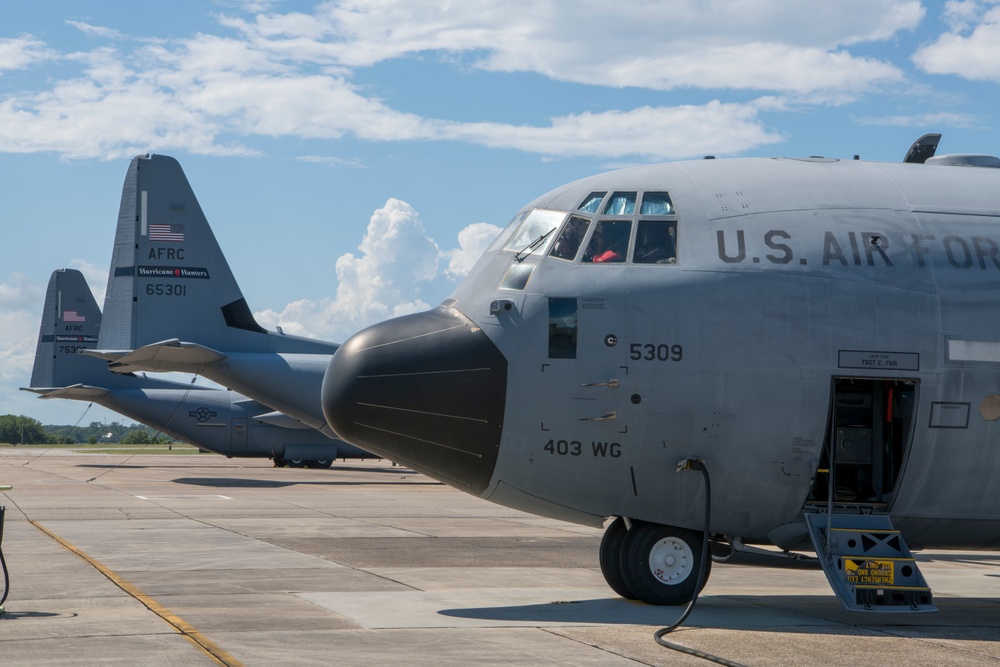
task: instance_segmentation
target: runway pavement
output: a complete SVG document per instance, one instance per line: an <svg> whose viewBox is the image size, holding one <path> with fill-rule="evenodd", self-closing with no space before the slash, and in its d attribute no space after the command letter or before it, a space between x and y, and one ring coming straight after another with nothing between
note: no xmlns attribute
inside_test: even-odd
<svg viewBox="0 0 1000 667"><path fill-rule="evenodd" d="M652 632L678 618L681 609L652 607L618 598L603 582L596 555L602 531L528 515L479 500L387 462L339 463L332 470L274 469L267 460L229 459L213 455L95 455L0 446L0 486L0 504L7 507L2 547L10 573L10 591L0 623L0 665L400 665L710 665L705 660L666 649L653 642ZM917 557L941 611L934 614L851 614L842 609L816 566L798 563L776 568L718 563L688 623L666 639L747 665L996 665L1000 659L1000 553L922 552Z"/></svg>

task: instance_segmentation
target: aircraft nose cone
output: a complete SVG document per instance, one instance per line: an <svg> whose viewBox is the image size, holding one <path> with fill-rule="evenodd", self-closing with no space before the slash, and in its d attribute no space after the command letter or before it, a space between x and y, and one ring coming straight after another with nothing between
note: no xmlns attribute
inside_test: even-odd
<svg viewBox="0 0 1000 667"><path fill-rule="evenodd" d="M480 328L456 310L439 306L434 310L401 317L372 326L353 336L336 351L326 372L322 390L322 403L327 422L342 439L474 494L480 494L489 484L498 456L504 411L507 373L507 360Z"/></svg>

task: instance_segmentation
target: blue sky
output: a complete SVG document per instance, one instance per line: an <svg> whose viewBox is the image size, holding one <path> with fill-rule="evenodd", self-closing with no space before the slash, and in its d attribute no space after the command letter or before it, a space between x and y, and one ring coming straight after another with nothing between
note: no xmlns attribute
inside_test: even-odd
<svg viewBox="0 0 1000 667"><path fill-rule="evenodd" d="M939 153L999 153L1000 11L998 0L923 2L915 0L761 0L475 1L360 0L323 2L248 0L84 3L54 0L42 3L8 2L0 4L0 186L4 239L0 247L0 413L26 414L47 423L73 423L84 404L38 400L16 388L28 383L45 286L53 268L80 268L102 304L122 183L131 156L151 151L180 160L255 314L266 327L338 341L374 321L440 303L496 232L523 204L567 181L626 165L713 156L812 155L899 161L912 141L928 131L944 134ZM116 416L96 409L85 420Z"/></svg>

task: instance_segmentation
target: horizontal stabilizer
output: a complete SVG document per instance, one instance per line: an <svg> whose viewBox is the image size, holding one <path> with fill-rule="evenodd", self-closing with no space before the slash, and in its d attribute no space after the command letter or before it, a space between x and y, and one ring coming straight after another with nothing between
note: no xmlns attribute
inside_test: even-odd
<svg viewBox="0 0 1000 667"><path fill-rule="evenodd" d="M89 349L83 351L83 355L94 357L108 361L116 361L122 357L130 354L133 350L107 350Z"/></svg>
<svg viewBox="0 0 1000 667"><path fill-rule="evenodd" d="M39 394L40 398L46 399L55 398L60 398L82 400L94 399L110 394L109 390L104 388L89 386L81 384L77 384L65 387L37 388L20 388L23 390Z"/></svg>
<svg viewBox="0 0 1000 667"><path fill-rule="evenodd" d="M254 419L260 422L288 429L311 429L311 427L286 414L279 411L275 411L254 416Z"/></svg>
<svg viewBox="0 0 1000 667"><path fill-rule="evenodd" d="M198 344L171 339L141 347L131 351L101 350L88 350L86 354L109 360L109 369L116 373L129 373L139 371L162 372L188 372L197 373L206 364L222 361L227 357L224 353Z"/></svg>

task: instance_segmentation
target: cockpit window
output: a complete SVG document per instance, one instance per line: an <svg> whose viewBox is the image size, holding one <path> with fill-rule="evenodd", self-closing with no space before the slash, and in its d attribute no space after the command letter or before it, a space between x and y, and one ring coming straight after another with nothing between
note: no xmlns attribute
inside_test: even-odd
<svg viewBox="0 0 1000 667"><path fill-rule="evenodd" d="M609 215L632 215L634 212L637 192L614 192L605 205L603 213Z"/></svg>
<svg viewBox="0 0 1000 667"><path fill-rule="evenodd" d="M558 298L554 297L549 299L549 343L548 355L550 359L575 359L577 351L577 298Z"/></svg>
<svg viewBox="0 0 1000 667"><path fill-rule="evenodd" d="M591 213L596 213L598 210L601 202L606 193L602 191L600 192L591 192L588 196L578 208L578 210Z"/></svg>
<svg viewBox="0 0 1000 667"><path fill-rule="evenodd" d="M624 262L627 256L632 225L632 220L607 220L599 222L595 229L583 258L583 262L596 263L619 263Z"/></svg>
<svg viewBox="0 0 1000 667"><path fill-rule="evenodd" d="M538 209L534 209L526 216L518 229L511 237L505 246L505 250L517 252L519 256L533 253L542 249L551 238L553 232L560 224L566 215L564 212Z"/></svg>
<svg viewBox="0 0 1000 667"><path fill-rule="evenodd" d="M643 194L640 215L672 215L674 212L672 203L668 192L647 192Z"/></svg>
<svg viewBox="0 0 1000 667"><path fill-rule="evenodd" d="M507 272L501 282L500 287L504 289L517 290L524 290L524 289L536 265L516 262L511 262Z"/></svg>
<svg viewBox="0 0 1000 667"><path fill-rule="evenodd" d="M589 219L578 216L571 216L553 245L549 255L562 259L571 261L575 258L591 222Z"/></svg>
<svg viewBox="0 0 1000 667"><path fill-rule="evenodd" d="M662 221L640 220L637 224L635 251L632 261L637 264L672 264L676 262L676 222L670 221Z"/></svg>

